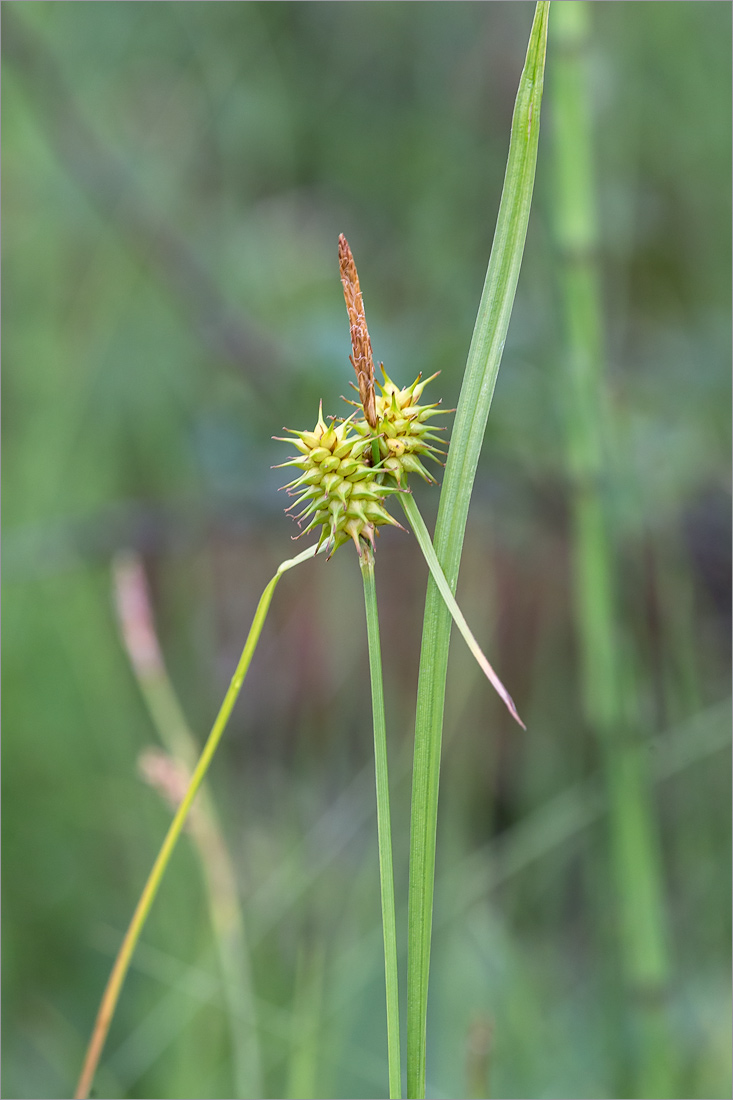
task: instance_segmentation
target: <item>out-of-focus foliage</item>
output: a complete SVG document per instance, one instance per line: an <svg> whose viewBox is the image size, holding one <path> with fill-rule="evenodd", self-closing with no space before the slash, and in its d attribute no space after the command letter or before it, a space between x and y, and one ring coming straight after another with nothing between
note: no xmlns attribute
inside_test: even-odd
<svg viewBox="0 0 733 1100"><path fill-rule="evenodd" d="M120 548L143 554L166 660L192 727L204 736L228 681L262 587L293 545L278 489L281 427L310 427L320 399L335 414L351 380L348 329L337 268L337 233L346 233L357 259L375 353L400 385L437 370L445 405L455 405L490 245L532 4L127 4L3 4L3 674L4 1096L45 1097L69 1094L112 957L166 826L169 810L137 776L136 757L155 737L119 639L110 594L110 562ZM592 4L594 93L609 379L617 444L614 539L628 662L641 700L663 855L673 974L668 995L681 1097L730 1094L729 668L730 648L730 5L705 3ZM561 370L562 334L551 213L552 96L545 96L536 197L520 284L477 482L458 597L530 728L519 735L457 641L449 676L430 1013L429 1095L616 1096L627 1056L597 752L582 722L572 615ZM307 565L282 580L262 642L211 777L240 883L253 967L268 1096L378 1096L385 1087L386 1057L368 683L361 585L351 548ZM225 1010L198 865L183 843L156 903L109 1038L98 1096L231 1096L232 1083ZM425 568L413 539L388 529L378 551L399 898L405 901L410 755ZM422 487L416 494L429 517L437 491Z"/></svg>

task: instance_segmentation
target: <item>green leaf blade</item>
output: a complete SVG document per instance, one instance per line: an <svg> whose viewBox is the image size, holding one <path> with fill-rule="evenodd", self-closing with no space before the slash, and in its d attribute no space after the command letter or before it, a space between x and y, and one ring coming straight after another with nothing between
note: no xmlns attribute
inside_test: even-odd
<svg viewBox="0 0 733 1100"><path fill-rule="evenodd" d="M451 590L455 592L471 493L515 295L528 224L536 164L549 9L547 0L537 4L514 111L508 160L493 246L470 347L448 457L435 534L435 550ZM443 715L451 618L433 579L428 581L418 686L411 822L408 942L407 1097L425 1097L427 1001L434 882L437 811Z"/></svg>

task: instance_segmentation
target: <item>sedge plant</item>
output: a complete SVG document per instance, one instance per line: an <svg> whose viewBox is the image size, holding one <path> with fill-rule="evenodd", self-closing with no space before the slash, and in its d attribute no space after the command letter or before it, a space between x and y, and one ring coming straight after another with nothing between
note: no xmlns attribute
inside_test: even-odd
<svg viewBox="0 0 733 1100"><path fill-rule="evenodd" d="M454 595L472 485L509 322L526 235L536 163L549 1L538 2L513 117L509 154L495 237L463 382L446 469L433 545L408 485L410 474L434 482L423 461L441 454L432 419L439 414L438 404L419 404L429 379L417 378L411 386L399 387L382 369L384 382L376 384L373 358L356 267L345 237L339 239L339 264L349 318L359 404L346 419L325 420L321 409L313 431L292 431L288 438L298 453L283 464L299 471L286 488L294 496L302 534L317 533L317 542L280 565L262 594L234 676L144 887L116 959L99 1008L75 1096L79 1100L88 1096L132 956L191 807L222 737L252 659L276 586L284 573L323 552L329 557L342 545L351 542L357 551L363 577L372 690L378 837L386 978L389 1097L401 1096L398 971L386 736L374 564L375 536L383 525L401 526L387 507L396 497L411 525L430 570L418 685L410 845L407 1010L407 1096L424 1097L427 999L443 704L451 620L455 621L475 657L516 721L522 724L514 703L478 645L456 603Z"/></svg>
<svg viewBox="0 0 733 1100"><path fill-rule="evenodd" d="M377 394L372 353L356 266L344 235L339 238L340 271L351 325L352 358L358 384L360 418L355 414L326 423L321 409L312 431L294 431L286 438L299 452L281 465L298 469L298 475L284 488L297 499L287 511L303 508L295 518L301 526L308 521L298 537L317 531L318 541L295 557L283 561L264 590L230 686L151 871L126 932L101 1001L76 1092L77 1100L88 1096L131 959L176 844L221 739L256 648L276 586L287 571L325 551L330 558L339 547L351 541L357 550L363 577L372 693L379 857L384 938L388 1034L388 1065L390 1098L401 1096L397 947L385 721L374 565L375 536L382 525L402 526L389 512L386 503L397 495L412 522L430 570L472 652L518 722L522 724L513 702L477 643L449 588L407 483L410 473L434 483L421 459L440 454L428 421L440 412L436 404L423 406L418 403L428 381L418 377L410 387L398 388L386 374Z"/></svg>

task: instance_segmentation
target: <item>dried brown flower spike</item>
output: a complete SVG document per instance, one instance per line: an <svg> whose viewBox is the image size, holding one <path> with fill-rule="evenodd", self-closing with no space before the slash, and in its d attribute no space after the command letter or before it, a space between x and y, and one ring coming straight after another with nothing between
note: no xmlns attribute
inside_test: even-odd
<svg viewBox="0 0 733 1100"><path fill-rule="evenodd" d="M353 353L350 359L357 375L358 390L366 421L374 431L377 427L377 420L375 400L374 371L373 357L357 270L351 250L345 237L342 233L339 237L339 260L340 272L350 324L350 331Z"/></svg>

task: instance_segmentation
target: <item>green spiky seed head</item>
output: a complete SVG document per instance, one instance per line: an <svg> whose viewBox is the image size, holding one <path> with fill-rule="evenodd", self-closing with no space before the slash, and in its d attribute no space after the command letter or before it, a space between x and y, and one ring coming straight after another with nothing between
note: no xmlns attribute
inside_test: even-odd
<svg viewBox="0 0 733 1100"><path fill-rule="evenodd" d="M289 495L298 497L286 512L291 512L302 506L302 511L294 517L299 526L309 520L301 535L321 527L318 546L327 540L329 544L329 556L341 545L351 539L361 555L360 538L373 544L375 529L385 524L401 526L385 509L384 498L399 489L381 484L379 474L370 464L370 437L355 430L351 418L341 422L328 424L324 421L321 406L317 423L313 431L295 432L284 440L294 444L299 453L280 466L293 466L300 471L300 475L284 487Z"/></svg>
<svg viewBox="0 0 733 1100"><path fill-rule="evenodd" d="M420 374L409 387L400 388L390 378L381 365L384 380L376 397L377 428L373 434L378 436L380 467L393 476L399 485L404 485L409 474L414 473L433 485L435 480L422 463L421 456L440 461L438 456L447 453L434 444L442 441L434 424L429 423L432 417L451 411L438 409L438 404L420 405L419 400L425 387L436 375L423 380ZM372 434L366 422L362 421L354 426L364 436Z"/></svg>

